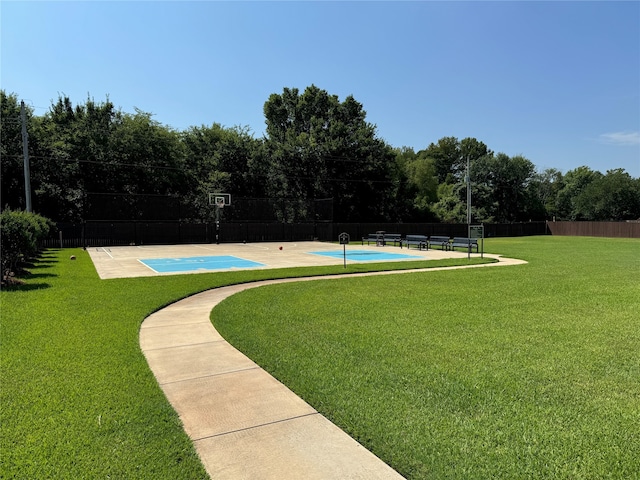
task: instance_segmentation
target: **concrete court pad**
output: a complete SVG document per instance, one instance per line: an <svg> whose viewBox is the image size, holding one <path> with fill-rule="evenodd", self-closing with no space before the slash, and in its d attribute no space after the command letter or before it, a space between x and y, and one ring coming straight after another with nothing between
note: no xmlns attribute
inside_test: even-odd
<svg viewBox="0 0 640 480"><path fill-rule="evenodd" d="M310 252L327 251L343 251L340 245L323 242L299 242L281 243L269 242L271 243L239 244L169 245L131 246L107 247L88 247L87 251L91 258L100 278L105 279L116 278L194 274L229 271L234 271L238 269L225 269L206 271L194 271L159 273L152 270L141 263L141 259L163 258L167 257L180 258L195 257L205 255L229 255L259 263L263 266L250 269L264 269L314 266L343 265L343 257L331 257L311 254ZM426 250L410 249L388 246L383 247L352 245L346 249L359 250L368 250L379 253L409 254L420 258L393 259L388 261L409 261L421 259L463 258L468 254L460 251L444 251L437 249ZM361 264L363 263L347 259L347 264ZM480 255L473 253L474 257ZM282 246L283 250L278 249Z"/></svg>

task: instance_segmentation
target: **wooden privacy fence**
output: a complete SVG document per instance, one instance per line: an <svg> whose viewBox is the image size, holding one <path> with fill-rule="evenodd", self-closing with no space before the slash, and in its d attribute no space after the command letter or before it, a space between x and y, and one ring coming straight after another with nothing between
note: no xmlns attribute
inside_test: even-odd
<svg viewBox="0 0 640 480"><path fill-rule="evenodd" d="M640 238L640 221L618 222L603 222L577 221L573 222L567 221L558 221L560 222L549 221L547 224L549 230L552 235L565 236L585 236L629 238Z"/></svg>

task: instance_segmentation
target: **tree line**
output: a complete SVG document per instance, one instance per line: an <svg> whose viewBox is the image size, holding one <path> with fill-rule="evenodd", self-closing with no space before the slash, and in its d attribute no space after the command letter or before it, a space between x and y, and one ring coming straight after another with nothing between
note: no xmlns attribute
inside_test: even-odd
<svg viewBox="0 0 640 480"><path fill-rule="evenodd" d="M307 200L332 198L336 222L443 222L466 223L467 163L471 164L472 221L501 223L551 219L566 220L623 220L640 218L640 181L619 168L602 173L583 166L565 173L553 168L538 172L533 163L522 155L511 156L495 152L476 138L444 137L420 150L391 146L378 136L375 125L367 122L364 107L351 95L342 100L312 84L302 92L293 87L270 95L264 105L266 129L263 138L256 138L247 127L225 127L217 123L177 130L156 121L151 114L137 109L131 114L120 110L108 99L99 103L90 98L75 106L67 96L59 96L46 113L38 117L29 106L26 111L33 206L37 213L57 221L81 221L87 217L91 195L112 194L133 197L142 195L175 197L184 205L182 221L211 219L208 193L218 191L231 193L233 197ZM25 205L22 129L18 96L1 91L1 209L23 209ZM293 210L282 221L297 222L304 212Z"/></svg>

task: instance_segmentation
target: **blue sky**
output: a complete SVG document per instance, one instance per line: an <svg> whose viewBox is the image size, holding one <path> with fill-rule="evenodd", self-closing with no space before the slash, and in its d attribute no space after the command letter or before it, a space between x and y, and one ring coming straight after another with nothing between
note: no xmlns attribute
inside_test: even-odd
<svg viewBox="0 0 640 480"><path fill-rule="evenodd" d="M410 146L417 151L445 136L474 137L496 152L528 157L538 169L557 168L564 172L583 165L605 173L608 169L623 168L634 177L640 177L640 1L493 2L431 1L382 2L208 1L15 2L4 0L0 4L1 26L0 87L31 105L38 116L44 114L61 93L76 103L84 103L88 96L99 102L108 98L125 112L134 113L134 107L154 114L154 120L179 130L201 125L248 126L257 138L264 134L263 105L271 93L281 93L284 87L304 88L313 84L343 99L349 94L362 104L379 137L395 147Z"/></svg>

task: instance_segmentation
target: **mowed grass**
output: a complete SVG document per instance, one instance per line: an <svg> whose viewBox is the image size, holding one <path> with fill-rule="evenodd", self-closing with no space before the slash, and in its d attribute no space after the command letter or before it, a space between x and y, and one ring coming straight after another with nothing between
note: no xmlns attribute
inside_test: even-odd
<svg viewBox="0 0 640 480"><path fill-rule="evenodd" d="M485 250L527 260L527 265L332 280L268 286L243 292L224 301L211 312L215 327L232 343L408 479L560 478L573 479L640 478L640 240L562 237L533 237L486 240Z"/></svg>
<svg viewBox="0 0 640 480"><path fill-rule="evenodd" d="M344 267L303 268L169 276L151 278L99 280L87 252L77 249L46 251L35 263L23 286L2 290L0 296L0 478L45 479L111 478L116 479L199 479L207 476L175 413L165 398L150 370L139 347L139 329L144 317L165 305L194 293L219 286L269 278L344 273ZM427 262L347 266L347 272L381 269L455 265L461 261Z"/></svg>

